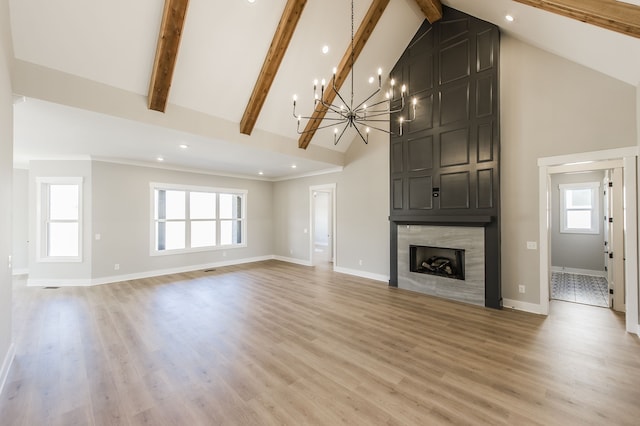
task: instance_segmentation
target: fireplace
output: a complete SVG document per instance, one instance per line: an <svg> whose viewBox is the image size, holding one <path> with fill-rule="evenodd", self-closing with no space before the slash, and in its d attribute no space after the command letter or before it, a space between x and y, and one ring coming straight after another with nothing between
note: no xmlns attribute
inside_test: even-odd
<svg viewBox="0 0 640 426"><path fill-rule="evenodd" d="M454 279L465 280L464 269L464 256L465 250L461 249L416 245L410 245L410 272L434 275Z"/></svg>
<svg viewBox="0 0 640 426"><path fill-rule="evenodd" d="M404 289L476 305L485 305L485 227L410 225L397 225L397 263L398 287Z"/></svg>

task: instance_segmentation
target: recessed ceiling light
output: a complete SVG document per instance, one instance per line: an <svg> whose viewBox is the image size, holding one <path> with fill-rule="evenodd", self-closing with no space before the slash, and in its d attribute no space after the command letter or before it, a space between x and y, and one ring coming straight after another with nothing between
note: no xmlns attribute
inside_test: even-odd
<svg viewBox="0 0 640 426"><path fill-rule="evenodd" d="M264 172L263 171L259 171L259 173L258 174L262 176L263 174L264 176Z"/></svg>
<svg viewBox="0 0 640 426"><path fill-rule="evenodd" d="M324 45L322 48L322 52L323 54L327 54L329 50L329 46L328 45Z"/></svg>
<svg viewBox="0 0 640 426"><path fill-rule="evenodd" d="M158 162L160 162L164 161L164 158L162 156L158 156L157 159Z"/></svg>
<svg viewBox="0 0 640 426"><path fill-rule="evenodd" d="M182 149L186 149L189 148L189 145L185 144L181 144L178 146Z"/></svg>
<svg viewBox="0 0 640 426"><path fill-rule="evenodd" d="M514 17L512 15L508 14L505 17L505 18L508 22L512 22L514 21Z"/></svg>
<svg viewBox="0 0 640 426"><path fill-rule="evenodd" d="M294 164L290 167L294 169L297 168L297 165Z"/></svg>
<svg viewBox="0 0 640 426"><path fill-rule="evenodd" d="M256 1L254 0L248 0L249 3L253 3Z"/></svg>

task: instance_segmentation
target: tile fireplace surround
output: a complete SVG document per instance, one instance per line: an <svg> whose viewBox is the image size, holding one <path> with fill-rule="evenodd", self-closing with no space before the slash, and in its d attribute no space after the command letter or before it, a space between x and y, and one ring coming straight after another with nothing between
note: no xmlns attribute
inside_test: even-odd
<svg viewBox="0 0 640 426"><path fill-rule="evenodd" d="M413 225L398 225L398 287L404 289L453 300L483 306L485 302L485 270L484 227L462 226L435 226ZM465 250L465 280L460 280L438 276L412 272L410 270L409 248L411 244L419 245L461 249Z"/></svg>

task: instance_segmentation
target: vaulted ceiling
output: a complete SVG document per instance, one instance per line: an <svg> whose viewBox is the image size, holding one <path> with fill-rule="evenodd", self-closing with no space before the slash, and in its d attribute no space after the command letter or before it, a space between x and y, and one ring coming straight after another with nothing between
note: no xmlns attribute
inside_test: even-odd
<svg viewBox="0 0 640 426"><path fill-rule="evenodd" d="M278 178L339 168L352 139L348 137L334 147L332 135L321 131L301 138L297 133L291 98L296 92L299 106L313 113L312 79L330 78L332 67L338 67L337 80L345 80L349 74L350 8L349 0L267 0L219 2L204 0L112 0L108 2L88 2L81 0L9 0L15 61L13 76L16 99L16 163L22 163L34 158L106 158L134 162L152 162L162 155L166 167L191 168L257 177ZM450 0L443 3L501 26L501 31L635 86L640 82L640 7L613 0L496 0L481 2L470 0ZM356 29L355 97L364 96L372 90L366 80L381 66L386 76L426 16L431 22L439 19L439 0L355 0L354 18ZM514 23L503 20L507 12L515 17ZM329 46L326 54L321 53L322 46Z"/></svg>

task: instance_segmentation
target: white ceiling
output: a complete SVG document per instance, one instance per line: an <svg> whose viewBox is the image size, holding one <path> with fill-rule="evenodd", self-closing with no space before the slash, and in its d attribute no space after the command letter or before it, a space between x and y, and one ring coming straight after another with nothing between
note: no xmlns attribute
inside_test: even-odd
<svg viewBox="0 0 640 426"><path fill-rule="evenodd" d="M74 158L87 156L139 162L155 162L157 156L164 156L162 165L258 177L260 170L269 180L336 169L353 138L347 137L334 147L331 131L317 132L308 151L297 150L296 120L292 116L292 94L298 94L300 113L311 113L313 78L328 78L350 42L350 2L346 0L309 0L270 91L251 137L239 136L239 124L285 4L287 0L190 1L166 115L147 111L141 99L147 96L164 0L112 0L105 2L78 0L9 0L14 51L17 62L40 69L39 79L29 79L26 72L20 76L20 90L30 98L15 103L15 163L21 165L34 158ZM506 0L449 0L442 3L501 26L501 31L634 86L640 84L640 40ZM380 66L387 74L425 18L414 0L391 0L355 66L355 99L364 99L372 89L366 81ZM84 91L86 80L101 83L107 92L135 94L116 106L106 104L111 101ZM42 89L43 77L61 72L68 76L65 86ZM371 0L355 0L356 29ZM83 110L85 103L68 101L72 92L77 100L86 96L94 111L110 111L106 114ZM195 123L204 116L213 124L206 133ZM178 109L181 113L179 126L171 114ZM503 19L508 12L516 18L511 24ZM322 55L321 47L328 44L330 53ZM181 142L190 146L186 151L177 147ZM238 136L227 131L237 125Z"/></svg>

